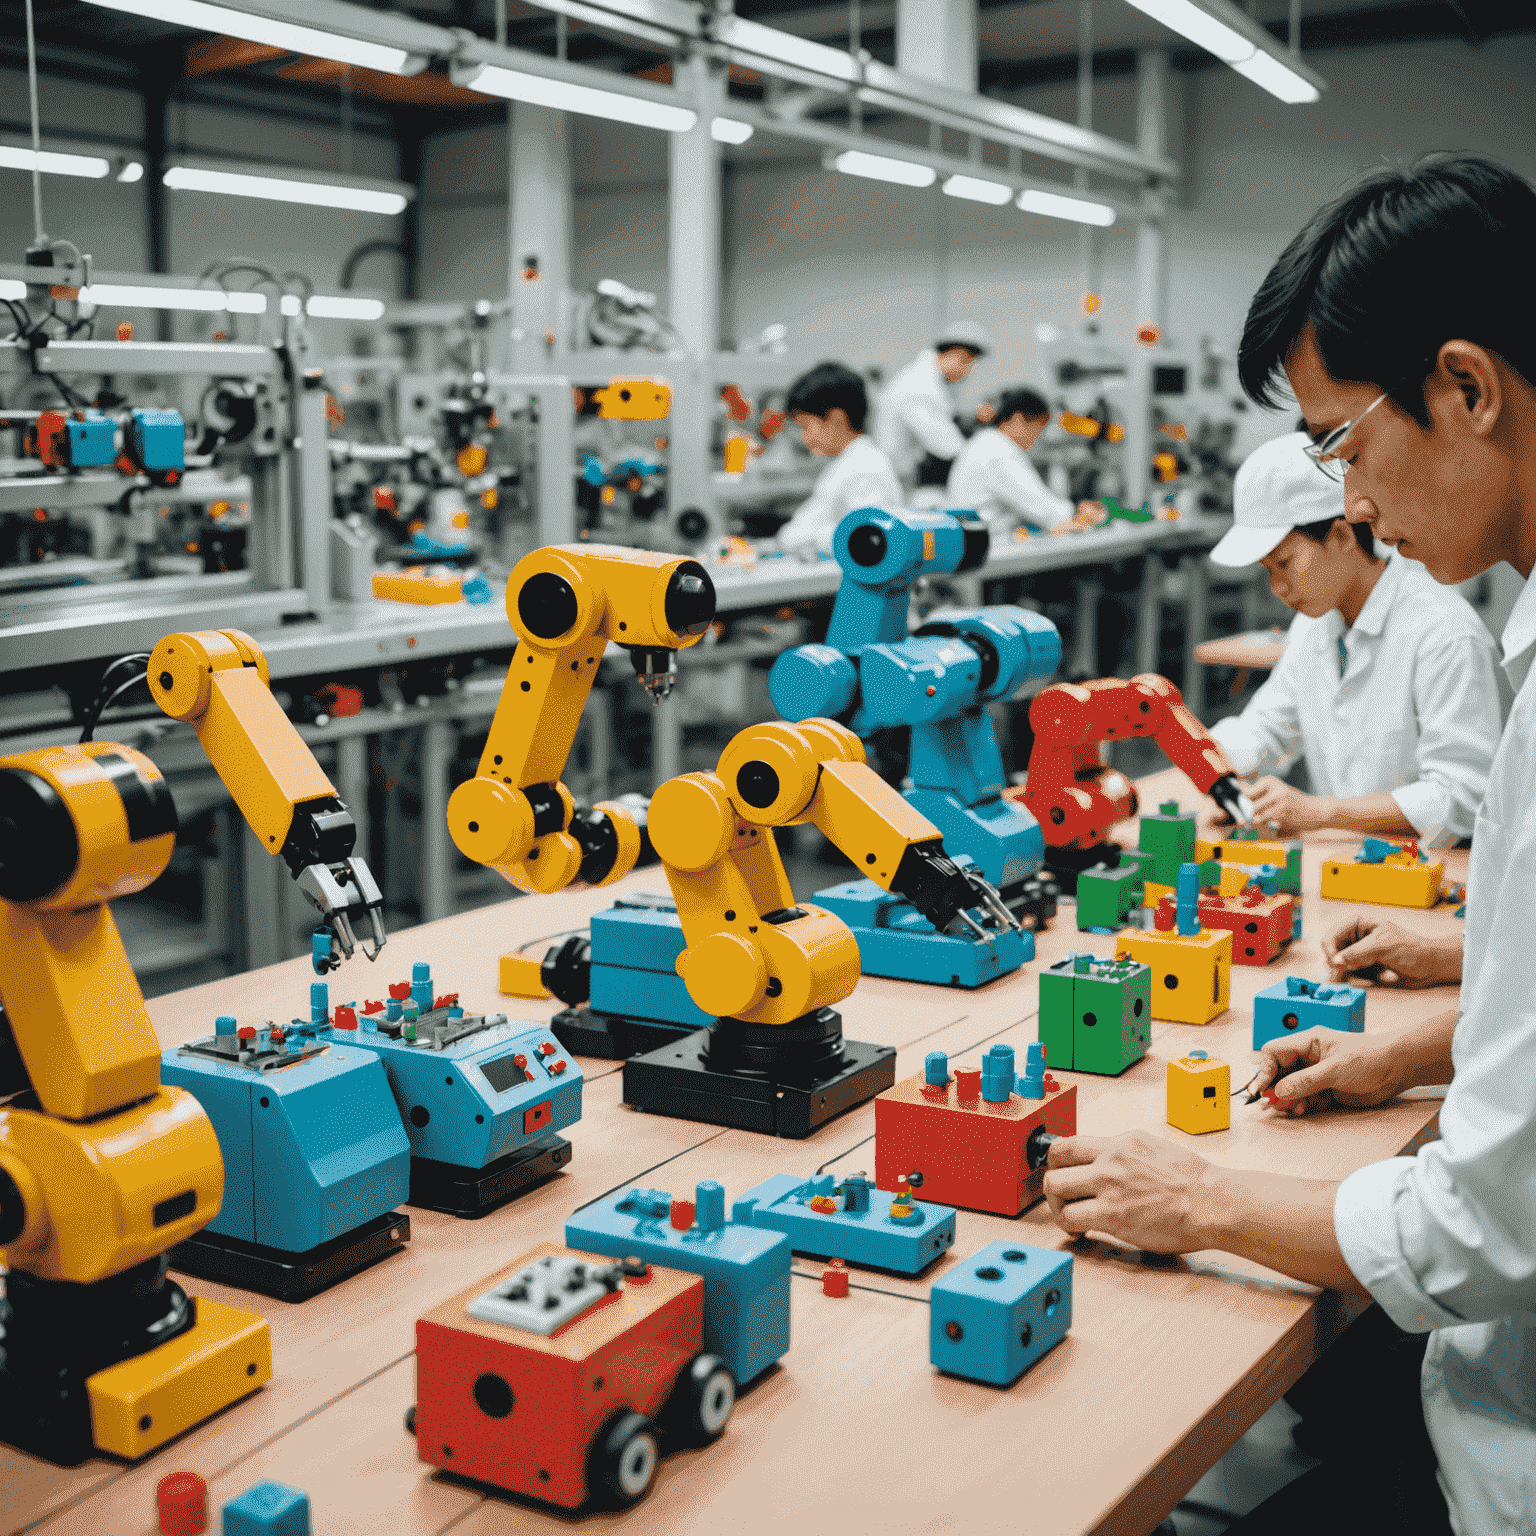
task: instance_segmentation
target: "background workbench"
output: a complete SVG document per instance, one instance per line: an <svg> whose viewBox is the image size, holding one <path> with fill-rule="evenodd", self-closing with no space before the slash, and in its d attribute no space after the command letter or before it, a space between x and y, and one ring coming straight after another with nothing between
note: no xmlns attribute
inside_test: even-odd
<svg viewBox="0 0 1536 1536"><path fill-rule="evenodd" d="M652 1495L627 1514L589 1517L638 1532L859 1532L920 1530L1132 1534L1150 1530L1328 1344L1359 1306L1219 1253L1156 1258L1101 1240L1075 1242L1074 1323L1066 1341L1008 1390L940 1376L928 1363L928 1291L934 1280L1001 1235L1052 1248L1068 1242L1040 1205L1016 1220L961 1211L955 1248L913 1281L855 1269L848 1299L823 1297L817 1261L795 1259L790 1353L743 1395L721 1443L664 1459ZM570 1527L571 1517L429 1470L401 1421L414 1396L414 1321L427 1308L542 1240L561 1240L568 1213L609 1191L639 1183L689 1195L700 1178L721 1179L729 1201L771 1173L873 1168L872 1102L793 1142L639 1113L622 1105L620 1064L587 1061L583 1119L571 1131L574 1159L561 1175L477 1222L413 1210L410 1249L296 1307L194 1280L190 1291L260 1311L272 1323L274 1380L265 1388L135 1467L102 1460L63 1470L0 1447L0 1530L62 1536L137 1536L154 1531L154 1485L169 1470L190 1467L209 1480L211 1512L261 1477L308 1489L316 1534L469 1535ZM1317 897L1320 862L1353 840L1319 835L1304 850L1305 935L1268 968L1233 967L1232 1008L1210 1027L1153 1024L1150 1054L1117 1080L1061 1072L1079 1091L1079 1129L1099 1135L1141 1128L1186 1144L1214 1162L1332 1179L1433 1137L1438 1102L1415 1097L1378 1109L1288 1120L1234 1098L1231 1132L1193 1139L1164 1125L1165 1062L1197 1047L1231 1063L1234 1088L1251 1075L1251 996L1285 974L1325 977L1318 941L1357 908ZM1039 969L1074 947L1110 954L1111 938L1077 933L1065 904L1030 966L976 993L865 978L842 1008L848 1038L898 1045L897 1079L919 1071L930 1049L971 1067L994 1040L1022 1048L1035 1036ZM497 956L514 945L581 924L622 890L665 888L654 868L606 890L523 899L416 928L392 943L376 968L357 958L331 978L332 1001L379 994L415 960L430 960L438 988L462 991L467 1005L540 1020L560 1006L497 999ZM312 972L301 958L160 998L149 1006L164 1045L208 1034L217 1012L254 1022L302 1013ZM1369 989L1367 1032L1396 1031L1455 1003L1454 988L1412 993ZM1454 933L1461 927L1445 905L1431 913L1369 908L1422 932ZM1169 796L1197 805L1189 783L1169 772L1142 783L1144 809ZM1447 873L1464 879L1466 854L1450 854Z"/></svg>

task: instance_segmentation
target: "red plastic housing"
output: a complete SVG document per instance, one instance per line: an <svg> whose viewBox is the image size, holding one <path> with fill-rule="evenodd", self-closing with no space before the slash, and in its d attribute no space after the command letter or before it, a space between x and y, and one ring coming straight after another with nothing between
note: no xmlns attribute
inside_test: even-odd
<svg viewBox="0 0 1536 1536"><path fill-rule="evenodd" d="M1233 938L1232 963L1240 965L1263 966L1272 962L1292 939L1294 929L1293 900L1287 895L1262 896L1257 886L1250 886L1237 897L1223 897L1208 889L1201 892L1198 907L1200 925L1203 929L1231 931ZM1173 928L1175 908L1175 897L1165 895L1160 901L1156 915L1158 928Z"/></svg>

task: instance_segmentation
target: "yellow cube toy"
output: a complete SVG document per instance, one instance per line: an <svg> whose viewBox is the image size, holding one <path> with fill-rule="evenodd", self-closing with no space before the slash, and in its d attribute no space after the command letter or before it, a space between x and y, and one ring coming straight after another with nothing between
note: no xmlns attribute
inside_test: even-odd
<svg viewBox="0 0 1536 1536"><path fill-rule="evenodd" d="M1202 1050L1169 1062L1166 1069L1167 1098L1166 1117L1168 1124L1187 1133L1195 1135L1230 1129L1230 1067L1227 1063L1210 1060Z"/></svg>
<svg viewBox="0 0 1536 1536"><path fill-rule="evenodd" d="M1198 1025L1209 1023L1226 1011L1229 1006L1233 935L1227 930L1204 930L1190 936L1156 929L1147 931L1127 930L1117 936L1115 958L1142 961L1152 968L1151 1015L1156 1020Z"/></svg>
<svg viewBox="0 0 1536 1536"><path fill-rule="evenodd" d="M1399 846L1374 838L1366 838L1354 860L1330 860L1323 863L1320 890L1325 898L1426 909L1437 905L1444 880L1444 860L1420 853L1415 842Z"/></svg>

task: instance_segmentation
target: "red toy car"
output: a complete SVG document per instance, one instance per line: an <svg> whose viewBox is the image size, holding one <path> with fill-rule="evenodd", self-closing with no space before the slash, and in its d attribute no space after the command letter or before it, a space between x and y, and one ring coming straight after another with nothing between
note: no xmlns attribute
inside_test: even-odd
<svg viewBox="0 0 1536 1536"><path fill-rule="evenodd" d="M417 1322L417 1405L412 1411L420 1458L440 1468L574 1510L596 1497L621 1506L641 1499L654 1480L663 1437L703 1443L719 1437L734 1407L736 1384L726 1365L702 1349L704 1283L701 1278L629 1258L617 1263L547 1243L432 1309Z"/></svg>

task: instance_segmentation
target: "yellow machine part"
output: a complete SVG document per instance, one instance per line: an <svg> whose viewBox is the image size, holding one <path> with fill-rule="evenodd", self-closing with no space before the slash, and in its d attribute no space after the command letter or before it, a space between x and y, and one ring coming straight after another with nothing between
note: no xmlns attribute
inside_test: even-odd
<svg viewBox="0 0 1536 1536"><path fill-rule="evenodd" d="M598 402L600 418L626 420L662 419L669 416L671 407L671 389L664 381L651 378L613 378L608 385L593 392L593 398Z"/></svg>
<svg viewBox="0 0 1536 1536"><path fill-rule="evenodd" d="M1322 868L1320 894L1326 898L1423 909L1434 907L1440 898L1444 875L1444 862L1439 858L1422 863L1404 854L1388 854L1380 864L1358 863L1351 861L1326 861Z"/></svg>
<svg viewBox="0 0 1536 1536"><path fill-rule="evenodd" d="M134 1461L264 1385L272 1376L270 1327L261 1316L199 1297L195 1326L174 1340L105 1369L86 1379L94 1443L99 1450Z"/></svg>
<svg viewBox="0 0 1536 1536"><path fill-rule="evenodd" d="M541 974L542 958L532 958L523 955L510 954L499 957L499 990L502 995L538 1000L548 999L551 995L543 985Z"/></svg>
<svg viewBox="0 0 1536 1536"><path fill-rule="evenodd" d="M30 1220L20 1239L0 1251L0 1261L40 1278L92 1283L154 1257L199 1231L217 1216L222 1202L224 1167L213 1126L198 1101L180 1088L160 1087L151 1098L114 1114L79 1124L27 1109L0 1109L0 1165L26 1170L27 1186L40 1193L45 1221Z"/></svg>
<svg viewBox="0 0 1536 1536"><path fill-rule="evenodd" d="M862 761L825 764L812 812L807 818L853 861L859 872L888 891L906 850L915 844L940 841L941 835L936 827Z"/></svg>
<svg viewBox="0 0 1536 1536"><path fill-rule="evenodd" d="M1158 930L1125 930L1116 939L1115 959L1131 959L1146 963L1152 968L1151 1013L1155 1020L1200 1025L1210 1023L1228 1009L1230 997L1232 934L1227 930L1202 930L1193 936Z"/></svg>
<svg viewBox="0 0 1536 1536"><path fill-rule="evenodd" d="M462 600L462 577L457 575L431 575L423 567L413 567L402 571L374 573L372 577L372 594L376 598L426 605L452 604Z"/></svg>
<svg viewBox="0 0 1536 1536"><path fill-rule="evenodd" d="M263 847L275 855L281 851L290 829L295 805L336 796L335 788L271 694L265 660L255 641L237 631L211 631L165 636L152 652L147 670L150 692L167 716L193 724L202 747Z"/></svg>

